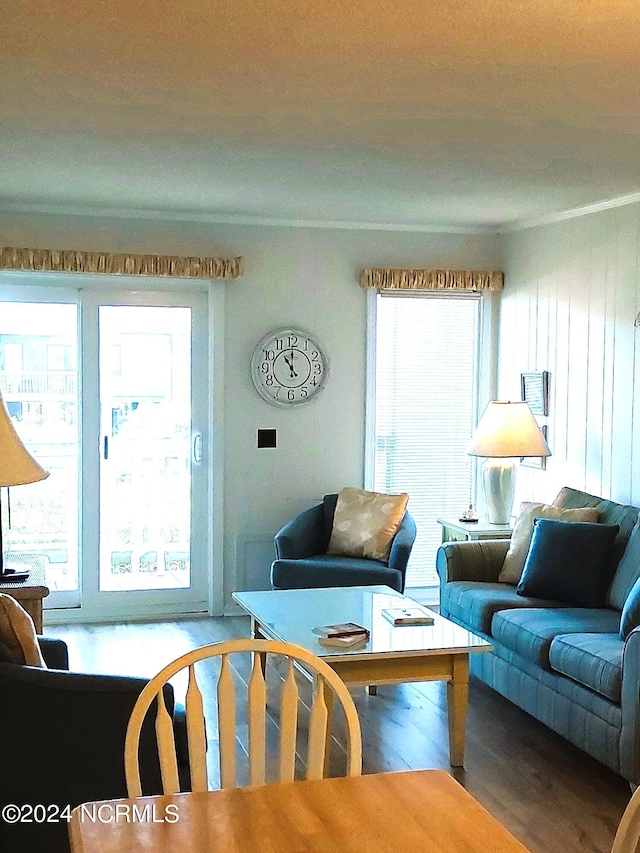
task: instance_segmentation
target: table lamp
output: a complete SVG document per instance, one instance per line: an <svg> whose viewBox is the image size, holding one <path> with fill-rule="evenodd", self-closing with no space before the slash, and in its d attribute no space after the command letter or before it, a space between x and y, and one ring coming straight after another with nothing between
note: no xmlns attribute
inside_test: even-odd
<svg viewBox="0 0 640 853"><path fill-rule="evenodd" d="M510 520L515 491L515 457L547 457L551 454L545 439L527 403L492 401L488 405L477 426L467 451L469 455L488 458L482 469L482 480L488 521L492 524L507 524Z"/></svg>
<svg viewBox="0 0 640 853"><path fill-rule="evenodd" d="M0 487L6 487L26 484L44 480L49 476L49 472L40 466L27 450L16 432L1 394L0 395ZM4 567L4 550L2 532L2 508L0 502L0 583L23 581L28 576L28 572L16 571Z"/></svg>

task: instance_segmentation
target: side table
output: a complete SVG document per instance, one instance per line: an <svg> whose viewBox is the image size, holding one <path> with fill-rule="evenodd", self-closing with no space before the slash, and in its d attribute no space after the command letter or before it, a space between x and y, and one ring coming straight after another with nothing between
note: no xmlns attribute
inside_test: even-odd
<svg viewBox="0 0 640 853"><path fill-rule="evenodd" d="M0 583L0 593L9 595L18 601L23 608L27 611L33 620L37 634L42 634L43 628L43 599L49 595L49 589L45 583L45 574L44 569L38 566L31 566L29 578L24 581L15 583Z"/></svg>
<svg viewBox="0 0 640 853"><path fill-rule="evenodd" d="M510 539L514 528L509 524L492 524L484 519L480 519L476 522L466 522L453 518L439 518L436 522L442 526L442 542L493 539Z"/></svg>

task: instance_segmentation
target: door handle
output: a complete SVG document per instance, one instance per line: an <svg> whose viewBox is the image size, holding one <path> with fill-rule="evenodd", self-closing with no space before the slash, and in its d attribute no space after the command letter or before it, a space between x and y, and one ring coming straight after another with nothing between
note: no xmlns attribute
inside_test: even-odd
<svg viewBox="0 0 640 853"><path fill-rule="evenodd" d="M103 445L103 453L104 461L108 459L109 450L108 437L107 435L104 436Z"/></svg>
<svg viewBox="0 0 640 853"><path fill-rule="evenodd" d="M203 452L203 437L201 432L194 432L192 438L192 460L193 464L198 465L202 464Z"/></svg>

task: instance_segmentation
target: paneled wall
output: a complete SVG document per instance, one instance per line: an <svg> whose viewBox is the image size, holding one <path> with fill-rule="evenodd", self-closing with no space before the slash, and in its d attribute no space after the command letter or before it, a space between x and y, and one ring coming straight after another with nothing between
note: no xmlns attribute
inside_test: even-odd
<svg viewBox="0 0 640 853"><path fill-rule="evenodd" d="M640 329L634 329L634 319L640 306L638 281L640 205L634 204L503 236L506 286L501 303L498 386L500 399L519 399L520 372L546 370L551 372L549 443L553 454L545 471L519 467L517 499L552 499L562 485L570 485L603 496L640 505Z"/></svg>

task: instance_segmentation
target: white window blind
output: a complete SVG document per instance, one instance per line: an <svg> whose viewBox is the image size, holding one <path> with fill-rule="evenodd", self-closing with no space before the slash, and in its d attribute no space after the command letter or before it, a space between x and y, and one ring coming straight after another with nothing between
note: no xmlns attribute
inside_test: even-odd
<svg viewBox="0 0 640 853"><path fill-rule="evenodd" d="M480 296L388 295L376 296L375 417L374 490L392 493L406 491L409 495L409 510L416 522L418 533L407 571L407 586L433 586L438 582L435 566L436 551L441 541L441 529L436 519L446 516L459 517L471 500L473 463L466 451L476 420L480 315Z"/></svg>

